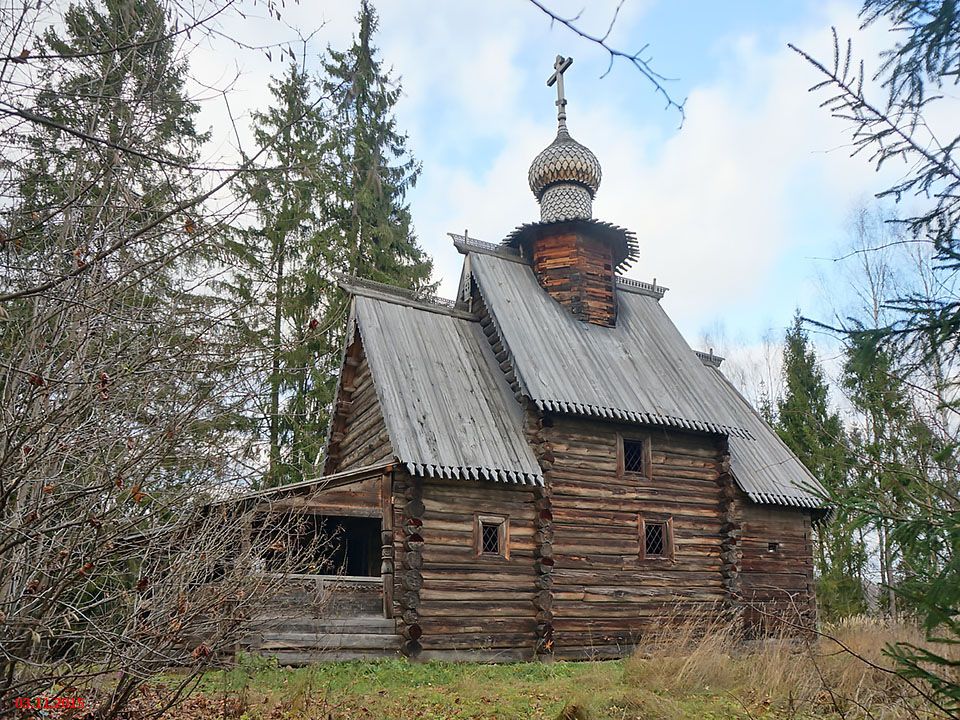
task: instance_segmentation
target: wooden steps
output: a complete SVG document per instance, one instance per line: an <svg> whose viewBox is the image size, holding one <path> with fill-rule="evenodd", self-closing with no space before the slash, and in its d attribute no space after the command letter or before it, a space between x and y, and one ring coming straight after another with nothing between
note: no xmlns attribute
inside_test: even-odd
<svg viewBox="0 0 960 720"><path fill-rule="evenodd" d="M371 614L359 614L354 616L314 617L308 615L292 616L262 616L251 621L252 633L245 644L249 651L268 657L276 657L280 665L302 665L318 662L389 657L399 654L400 638L396 633L394 620Z"/></svg>
<svg viewBox="0 0 960 720"><path fill-rule="evenodd" d="M276 657L281 665L303 665L317 662L390 657L399 653L401 639L397 633L395 620L383 617L383 592L380 578L342 576L333 578L318 576L293 576L272 607L248 620L249 636L242 644L245 650L268 657Z"/></svg>

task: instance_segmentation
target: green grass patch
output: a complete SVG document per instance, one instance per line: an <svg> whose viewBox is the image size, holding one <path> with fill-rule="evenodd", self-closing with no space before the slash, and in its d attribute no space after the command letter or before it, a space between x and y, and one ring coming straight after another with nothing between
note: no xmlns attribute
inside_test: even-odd
<svg viewBox="0 0 960 720"><path fill-rule="evenodd" d="M463 663L411 663L402 659L324 663L302 668L282 668L272 661L245 655L233 669L207 673L201 680L197 695L170 717L216 717L240 720L354 720L362 718L392 718L416 720L444 720L448 718L514 720L604 720L638 718L645 720L708 720L785 717L779 708L760 702L747 706L728 693L699 688L680 693L652 690L634 682L637 668L621 661L534 663L483 665ZM798 712L791 717L820 717Z"/></svg>
<svg viewBox="0 0 960 720"><path fill-rule="evenodd" d="M908 684L891 671L890 660L883 650L893 642L922 642L920 631L913 626L861 619L826 628L838 639L770 638L762 642L742 643L733 627L715 627L703 634L696 625L665 626L661 635L651 633L642 651L622 661L495 664L443 663L411 663L402 659L324 663L302 668L283 668L274 661L246 654L230 669L204 674L195 695L167 715L167 720L219 719L224 720L354 720L373 718L421 720L473 719L480 720L729 720L931 720L943 718ZM159 679L137 699L142 708L156 707L162 685L176 682L175 674Z"/></svg>

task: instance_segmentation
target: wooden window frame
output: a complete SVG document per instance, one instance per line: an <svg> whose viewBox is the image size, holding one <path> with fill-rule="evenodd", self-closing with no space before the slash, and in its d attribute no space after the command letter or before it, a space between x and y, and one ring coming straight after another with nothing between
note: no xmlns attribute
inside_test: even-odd
<svg viewBox="0 0 960 720"><path fill-rule="evenodd" d="M510 515L474 513L474 548L476 556L481 559L498 560L508 560L510 556ZM500 553L483 552L482 524L497 524L499 528L499 535Z"/></svg>
<svg viewBox="0 0 960 720"><path fill-rule="evenodd" d="M649 481L651 477L652 457L650 434L635 434L625 435L617 432L617 474L620 479L629 478L641 478ZM642 468L640 472L634 471L626 471L625 466L625 442L631 442L640 443L642 448Z"/></svg>
<svg viewBox="0 0 960 720"><path fill-rule="evenodd" d="M675 545L673 517L654 516L646 517L642 514L638 514L638 521L639 556L641 560L675 562ZM665 550L663 554L651 555L646 554L646 526L653 523L665 525Z"/></svg>

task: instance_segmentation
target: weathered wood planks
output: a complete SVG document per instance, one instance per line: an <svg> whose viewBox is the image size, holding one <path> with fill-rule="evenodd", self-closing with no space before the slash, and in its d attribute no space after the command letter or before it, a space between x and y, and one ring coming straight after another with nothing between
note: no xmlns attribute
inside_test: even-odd
<svg viewBox="0 0 960 720"><path fill-rule="evenodd" d="M329 474L356 467L391 462L394 455L374 385L372 375L363 349L361 337L357 333L346 351L346 361L342 371L324 473Z"/></svg>
<svg viewBox="0 0 960 720"><path fill-rule="evenodd" d="M742 515L742 567L740 575L745 627L750 634L757 635L785 629L796 630L797 626L807 626L815 620L816 612L813 567L813 541L810 513L799 509L766 507L753 503L739 492L738 499Z"/></svg>
<svg viewBox="0 0 960 720"><path fill-rule="evenodd" d="M401 598L399 608L404 621L415 621L421 631L412 655L427 659L528 659L533 657L536 620L534 598L538 591L534 563L534 489L523 486L504 487L496 482L429 479L422 481L419 496L423 513L413 525L422 541L418 567L408 566L403 571L407 582L419 586L415 592L416 608L409 604L415 593L407 592L407 605ZM480 555L477 550L478 513L483 516L500 516L509 523L507 557ZM409 490L417 481L406 476L402 482L406 487L404 498L417 497ZM409 543L402 532L396 537L405 548ZM395 504L402 501L395 494Z"/></svg>
<svg viewBox="0 0 960 720"><path fill-rule="evenodd" d="M556 416L540 430L540 451L551 456L547 477L552 517L554 654L563 658L622 656L649 629L668 615L694 617L705 609L720 606L726 596L722 575L722 542L721 448L716 437L689 433L642 430L638 428ZM642 557L639 518L671 523L673 539L671 551L663 557ZM618 433L648 444L646 473L625 473L620 461Z"/></svg>
<svg viewBox="0 0 960 720"><path fill-rule="evenodd" d="M580 320L612 328L616 323L617 305L615 292L612 250L609 245L581 233L563 232L538 238L533 244L533 269L540 285L554 298Z"/></svg>

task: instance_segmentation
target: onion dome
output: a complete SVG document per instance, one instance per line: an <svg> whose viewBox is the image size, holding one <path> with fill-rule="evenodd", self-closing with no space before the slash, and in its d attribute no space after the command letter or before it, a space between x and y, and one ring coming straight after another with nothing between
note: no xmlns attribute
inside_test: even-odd
<svg viewBox="0 0 960 720"><path fill-rule="evenodd" d="M539 201L549 186L559 183L576 183L583 186L589 191L591 198L595 195L600 185L602 174L600 164L593 152L572 138L564 126L559 131L554 141L536 156L531 165L528 174L530 188Z"/></svg>
<svg viewBox="0 0 960 720"><path fill-rule="evenodd" d="M573 63L572 59L558 56L554 65L555 72L547 82L548 86L557 85L558 132L555 140L535 157L528 172L529 186L540 204L541 212L541 222L559 222L573 220L588 220L592 218L592 201L599 187L602 175L600 164L593 152L570 136L566 123L566 100L563 87L563 73Z"/></svg>

